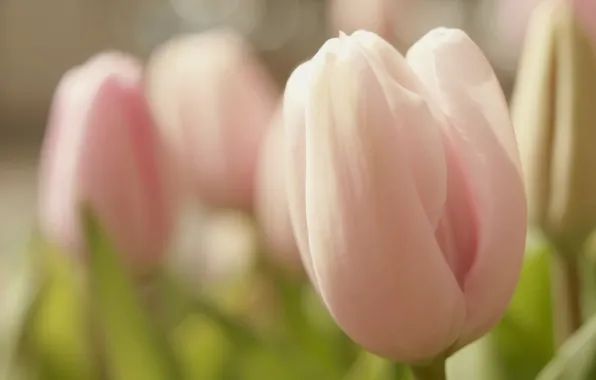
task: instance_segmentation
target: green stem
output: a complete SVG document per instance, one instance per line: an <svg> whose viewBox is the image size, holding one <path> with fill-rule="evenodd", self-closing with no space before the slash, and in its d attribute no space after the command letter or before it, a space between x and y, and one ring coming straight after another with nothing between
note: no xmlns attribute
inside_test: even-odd
<svg viewBox="0 0 596 380"><path fill-rule="evenodd" d="M384 360L368 352L363 350L358 357L352 366L342 379L345 380L377 379L380 379L387 369L387 362ZM402 378L393 376L393 378L402 380ZM392 374L396 372L393 370Z"/></svg>
<svg viewBox="0 0 596 380"><path fill-rule="evenodd" d="M434 361L426 365L412 366L412 372L416 380L447 380L446 371L445 359L441 358Z"/></svg>
<svg viewBox="0 0 596 380"><path fill-rule="evenodd" d="M559 346L580 327L582 323L581 304L581 282L578 265L574 260L559 253L553 253L551 261L551 274L553 290L553 312L555 335L557 346Z"/></svg>

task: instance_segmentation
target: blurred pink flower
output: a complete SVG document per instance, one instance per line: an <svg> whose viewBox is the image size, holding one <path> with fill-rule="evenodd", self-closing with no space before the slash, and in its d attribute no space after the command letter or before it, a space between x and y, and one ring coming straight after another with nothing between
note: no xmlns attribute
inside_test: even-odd
<svg viewBox="0 0 596 380"><path fill-rule="evenodd" d="M291 220L304 263L313 284L339 325L357 342L370 351L401 362L423 360L464 345L484 335L503 314L514 290L522 264L526 232L526 202L516 142L502 90L486 57L464 32L441 28L431 31L411 48L406 59L374 33L362 32L329 40L311 60L298 67L287 83L284 108L284 122L288 144L286 177Z"/></svg>
<svg viewBox="0 0 596 380"><path fill-rule="evenodd" d="M210 206L248 209L252 207L256 166L260 144L273 114L278 96L275 86L268 74L253 55L247 43L239 36L227 31L214 31L203 34L177 37L157 49L151 56L147 71L148 95L163 137L170 149L175 155L178 168L186 179L190 191Z"/></svg>
<svg viewBox="0 0 596 380"><path fill-rule="evenodd" d="M400 16L404 16L406 12L403 11L407 8L408 0L328 0L329 7L328 12L330 14L331 24L334 29L334 34L340 31L348 34L361 29L371 31L376 33L387 39L392 39Z"/></svg>
<svg viewBox="0 0 596 380"><path fill-rule="evenodd" d="M141 84L141 67L133 58L117 53L103 53L94 57L84 64L69 71L62 79L55 93L41 157L40 186L40 213L42 228L47 235L69 251L80 251L83 247L82 234L78 212L82 201L88 203L118 248L127 254L127 260L137 265L151 263L162 256L171 232L173 216L173 189L166 176L165 157L156 136L156 130L148 111Z"/></svg>
<svg viewBox="0 0 596 380"><path fill-rule="evenodd" d="M576 16L584 30L590 37L594 44L596 44L596 0L572 0Z"/></svg>
<svg viewBox="0 0 596 380"><path fill-rule="evenodd" d="M497 6L497 28L499 37L504 44L505 49L514 51L516 56L519 54L523 46L528 25L532 13L538 5L546 1L550 1L563 4L566 3L570 5L574 8L578 20L586 32L596 41L596 2L593 0L500 0L496 2Z"/></svg>
<svg viewBox="0 0 596 380"><path fill-rule="evenodd" d="M285 135L282 123L282 113L279 112L268 132L262 147L259 165L255 204L255 209L260 228L263 232L265 243L268 247L274 261L291 272L297 273L302 272L302 266L298 249L296 245L289 214L285 180L286 161L285 156Z"/></svg>
<svg viewBox="0 0 596 380"><path fill-rule="evenodd" d="M537 6L545 0L497 0L496 4L497 8L497 26L499 37L503 42L506 48L519 52L523 46L524 38L529 20L532 13Z"/></svg>

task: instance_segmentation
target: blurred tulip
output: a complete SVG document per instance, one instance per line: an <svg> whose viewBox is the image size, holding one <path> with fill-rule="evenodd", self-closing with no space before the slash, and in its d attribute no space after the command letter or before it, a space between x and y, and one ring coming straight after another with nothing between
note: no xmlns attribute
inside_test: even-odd
<svg viewBox="0 0 596 380"><path fill-rule="evenodd" d="M205 266L202 281L206 283L213 282L224 282L236 279L243 275L253 266L257 242L252 220L244 214L236 211L227 211L212 214L206 219L202 234L203 240L201 248Z"/></svg>
<svg viewBox="0 0 596 380"><path fill-rule="evenodd" d="M572 0L576 16L582 27L584 31L588 34L592 41L592 45L596 44L596 1L592 0Z"/></svg>
<svg viewBox="0 0 596 380"><path fill-rule="evenodd" d="M523 47L532 14L537 7L546 2L552 2L552 0L499 0L494 3L497 5L497 37L503 45L503 54L512 54L518 58ZM585 31L596 41L596 2L592 0L555 0L554 2L561 5L566 4L571 4L575 11L576 16L580 22Z"/></svg>
<svg viewBox="0 0 596 380"><path fill-rule="evenodd" d="M535 8L545 0L498 0L493 3L496 7L497 37L503 45L503 49L505 49L505 53L510 54L513 52L516 57L519 53L523 45L524 38L530 17Z"/></svg>
<svg viewBox="0 0 596 380"><path fill-rule="evenodd" d="M247 209L253 205L254 181L259 147L275 108L277 94L273 83L240 36L225 31L215 31L199 35L189 35L175 38L157 49L150 58L147 76L149 98L164 139L176 156L177 166L187 180L191 192L200 196L201 200L214 207L236 207Z"/></svg>
<svg viewBox="0 0 596 380"><path fill-rule="evenodd" d="M283 267L293 272L302 267L300 256L294 237L289 214L285 181L285 136L282 124L283 121L281 111L269 130L262 147L259 165L255 205L258 222L263 233L266 244L275 261Z"/></svg>
<svg viewBox="0 0 596 380"><path fill-rule="evenodd" d="M376 33L387 39L393 38L399 17L405 14L404 10L407 6L408 0L370 0L366 1L358 0L328 0L329 12L331 19L331 24L335 29L332 34L336 34L338 30L346 33L350 33L362 29L371 31Z"/></svg>
<svg viewBox="0 0 596 380"><path fill-rule="evenodd" d="M319 294L340 326L357 342L374 353L402 362L422 360L453 351L485 334L502 315L512 295L521 267L526 235L526 203L516 143L503 93L492 69L480 50L463 31L440 28L428 33L410 49L406 59L374 33L362 32L329 40L314 57L295 71L287 84L284 108L284 123L288 140L288 165L286 171L291 220L306 269Z"/></svg>
<svg viewBox="0 0 596 380"><path fill-rule="evenodd" d="M596 225L596 177L592 174L596 158L593 147L596 136L596 109L592 101L596 95L596 60L590 40L575 20L570 7L559 1L546 1L534 14L524 50L512 103L513 120L518 134L529 202L530 221L540 227L563 254L573 255L579 252Z"/></svg>
<svg viewBox="0 0 596 380"><path fill-rule="evenodd" d="M65 74L56 90L41 157L40 190L40 210L42 227L45 233L70 251L83 249L78 207L83 202L88 203L118 248L127 254L127 259L137 265L150 263L161 257L168 242L172 226L173 188L167 179L164 157L141 87L141 67L134 59L117 53L103 53Z"/></svg>

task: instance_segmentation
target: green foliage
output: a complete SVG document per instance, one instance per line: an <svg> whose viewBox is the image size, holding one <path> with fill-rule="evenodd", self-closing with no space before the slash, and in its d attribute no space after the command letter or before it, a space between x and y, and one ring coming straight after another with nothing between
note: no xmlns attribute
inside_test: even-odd
<svg viewBox="0 0 596 380"><path fill-rule="evenodd" d="M40 379L54 380L92 380L96 379L90 350L87 344L89 330L85 322L87 315L87 306L80 284L80 280L77 276L71 261L51 246L42 242L36 242L34 255L43 270L40 289L25 326L24 335L24 350L33 358L26 363L30 371L35 372Z"/></svg>
<svg viewBox="0 0 596 380"><path fill-rule="evenodd" d="M558 352L556 356L540 374L536 380L591 380L596 379L596 317L593 317L579 330L569 339L563 345Z"/></svg>
<svg viewBox="0 0 596 380"><path fill-rule="evenodd" d="M495 350L502 372L501 377L505 380L518 380L533 379L548 362L554 354L549 269L549 248L544 244L538 243L528 249L526 253L523 270L514 296L505 315L499 324L494 328L491 338L495 345Z"/></svg>
<svg viewBox="0 0 596 380"><path fill-rule="evenodd" d="M94 311L98 327L100 327L105 348L107 367L111 378L117 380L137 379L142 380L174 380L183 378L174 360L174 356L166 339L154 325L141 305L131 280L120 263L121 253L115 250L91 213L85 211L83 215L87 243L90 257L89 268L89 279L91 284L92 300L96 307Z"/></svg>
<svg viewBox="0 0 596 380"><path fill-rule="evenodd" d="M244 281L235 286L238 298L219 299L196 289L191 289L174 276L164 273L150 278L155 306L148 305L147 299L139 297L138 285L120 261L121 255L112 246L91 215L85 215L89 252L88 266L76 265L62 253L42 244L37 247L38 264L44 271L39 294L27 318L21 359L28 371L16 379L71 379L208 380L413 380L407 366L394 364L361 350L341 332L310 287L303 281L286 278L270 268L257 268L254 275L264 288L276 290L264 296L269 299L255 315L267 314L267 324L253 323L255 305L233 306L230 302L258 289L250 286L254 281ZM554 359L549 274L549 248L538 241L527 250L521 278L513 299L504 317L489 336L459 352L448 361L448 373L459 380L531 380L539 374L538 380L584 380L596 378L596 319L591 321L568 342Z"/></svg>

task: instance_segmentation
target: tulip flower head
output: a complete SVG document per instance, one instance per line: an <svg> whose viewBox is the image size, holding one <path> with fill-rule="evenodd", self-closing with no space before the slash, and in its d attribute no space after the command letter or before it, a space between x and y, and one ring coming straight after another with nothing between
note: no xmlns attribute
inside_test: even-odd
<svg viewBox="0 0 596 380"><path fill-rule="evenodd" d="M203 34L177 37L157 49L150 58L147 77L149 98L163 138L175 156L178 169L187 180L191 193L195 194L208 205L215 207L230 207L247 209L252 207L255 175L260 145L276 106L277 96L275 86L264 69L252 54L246 42L239 36L227 31L214 31Z"/></svg>
<svg viewBox="0 0 596 380"><path fill-rule="evenodd" d="M424 360L452 351L484 335L503 314L514 290L522 264L526 231L526 202L516 142L503 93L492 69L482 52L463 31L440 28L429 32L409 50L406 59L376 34L361 31L328 40L314 57L297 68L287 83L283 115L287 141L286 183L292 224L306 270L321 298L340 326L357 342L370 351L403 363Z"/></svg>
<svg viewBox="0 0 596 380"><path fill-rule="evenodd" d="M141 87L141 67L133 58L117 53L103 53L67 73L62 79L55 94L41 157L40 190L40 213L42 228L47 235L69 251L79 251L84 248L78 208L83 202L89 205L116 246L126 254L129 262L142 265L150 263L161 257L168 241L172 226L173 190L167 176L166 163Z"/></svg>
<svg viewBox="0 0 596 380"><path fill-rule="evenodd" d="M596 139L594 97L596 93L596 57L593 42L583 26L579 16L567 3L559 1L547 1L533 13L512 101L513 120L517 129L529 200L530 222L541 228L561 254L572 256L580 252L596 225L596 180L592 173L595 159L593 143Z"/></svg>

